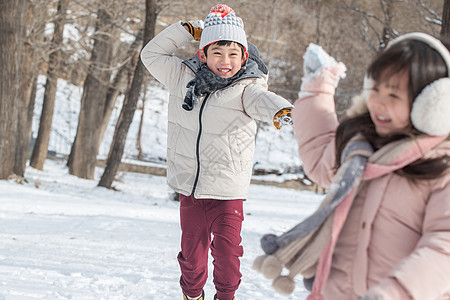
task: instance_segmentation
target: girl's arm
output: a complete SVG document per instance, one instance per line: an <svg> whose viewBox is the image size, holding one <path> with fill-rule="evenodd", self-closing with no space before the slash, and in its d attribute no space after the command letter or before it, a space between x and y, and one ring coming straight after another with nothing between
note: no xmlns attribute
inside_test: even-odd
<svg viewBox="0 0 450 300"><path fill-rule="evenodd" d="M312 70L304 66L305 71L299 96L300 97L295 103L295 107L292 113L294 131L299 147L299 154L306 172L309 177L320 186L327 187L331 184L332 179L334 175L335 157L335 133L339 123L337 117L335 110L334 94L340 77L342 77L345 71L345 67L342 63L338 63L334 60L327 61L325 65L309 73L305 70ZM308 64L308 51L306 52L304 64Z"/></svg>

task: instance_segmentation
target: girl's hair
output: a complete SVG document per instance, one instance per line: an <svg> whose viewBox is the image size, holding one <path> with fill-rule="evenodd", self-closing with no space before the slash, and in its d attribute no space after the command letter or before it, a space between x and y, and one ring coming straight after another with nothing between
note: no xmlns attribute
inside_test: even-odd
<svg viewBox="0 0 450 300"><path fill-rule="evenodd" d="M448 72L443 59L438 53L425 43L411 39L406 39L392 45L378 55L368 68L367 76L377 82L383 82L388 80L392 77L405 72L408 74L408 91L411 102L411 106L417 96L425 86L438 79L443 77L447 77ZM345 146L354 135L358 134L362 134L372 146L376 150L389 143L395 141L408 137L416 137L423 134L416 129L411 125L409 133L392 135L383 137L377 134L373 123L368 112L353 117L345 119L340 123L336 133L336 169L341 165L340 158ZM442 157L431 159L421 159L401 169L397 173L408 178L415 179L431 179L436 178L442 175L450 165L448 155ZM444 45L449 48L448 44Z"/></svg>

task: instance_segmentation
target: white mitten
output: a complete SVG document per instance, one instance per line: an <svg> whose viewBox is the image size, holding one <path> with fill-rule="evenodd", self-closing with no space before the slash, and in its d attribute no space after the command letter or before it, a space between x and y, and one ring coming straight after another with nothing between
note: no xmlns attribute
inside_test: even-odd
<svg viewBox="0 0 450 300"><path fill-rule="evenodd" d="M321 46L311 43L310 43L306 50L306 51L303 57L304 63L303 61L303 66L304 76L306 77L314 73L322 67L338 64L336 60L331 56L327 53L325 51ZM345 74L346 68L338 75L342 78L345 78Z"/></svg>
<svg viewBox="0 0 450 300"><path fill-rule="evenodd" d="M322 47L315 44L310 43L303 57L304 61L303 64L304 75L302 79L302 83L299 97L312 93L321 92L325 92L329 93L334 91L338 84L340 79L346 77L346 67L342 62L338 62L331 56L325 52Z"/></svg>

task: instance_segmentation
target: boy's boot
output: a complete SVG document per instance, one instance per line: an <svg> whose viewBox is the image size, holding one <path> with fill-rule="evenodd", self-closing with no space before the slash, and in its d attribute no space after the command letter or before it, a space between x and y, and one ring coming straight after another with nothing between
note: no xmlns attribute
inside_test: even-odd
<svg viewBox="0 0 450 300"><path fill-rule="evenodd" d="M204 292L205 291L202 291L202 295L200 297L196 298L192 298L183 294L183 300L203 300L205 299Z"/></svg>
<svg viewBox="0 0 450 300"><path fill-rule="evenodd" d="M221 300L217 297L217 293L214 297L214 300ZM236 300L234 296L233 299L234 300Z"/></svg>

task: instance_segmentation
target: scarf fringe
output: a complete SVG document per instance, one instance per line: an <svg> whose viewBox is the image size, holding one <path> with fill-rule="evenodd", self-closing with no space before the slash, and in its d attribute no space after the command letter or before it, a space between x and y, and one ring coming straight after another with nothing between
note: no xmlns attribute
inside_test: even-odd
<svg viewBox="0 0 450 300"><path fill-rule="evenodd" d="M329 192L322 202L319 208L310 216L280 236L269 234L264 236L261 240L261 245L266 254L255 259L253 268L262 273L266 277L273 280L273 287L277 292L287 295L292 293L295 288L294 277L300 273L309 285L313 281L312 292L306 300L323 300L322 292L330 272L333 252L339 235L350 209L358 187L362 180L373 179L402 168L418 159L445 140L447 136L425 136L414 139L404 139L387 145L375 153L371 149L370 145L359 137L352 139L343 151L343 162L334 179ZM290 271L287 276L281 276L284 267Z"/></svg>

